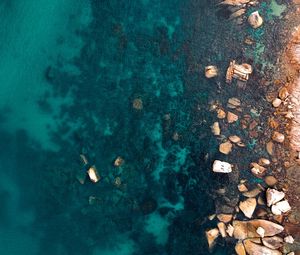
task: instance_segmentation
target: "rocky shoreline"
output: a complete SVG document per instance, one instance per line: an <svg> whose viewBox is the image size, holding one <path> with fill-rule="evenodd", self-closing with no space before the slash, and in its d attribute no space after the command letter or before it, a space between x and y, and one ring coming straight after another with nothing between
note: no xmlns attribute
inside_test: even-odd
<svg viewBox="0 0 300 255"><path fill-rule="evenodd" d="M234 159L227 156L228 162L215 159L212 170L217 174L228 176L231 185L236 185L235 190L231 187L221 188L215 192L223 197L223 203L216 200L216 213L209 216L209 220L216 221L216 227L205 231L210 250L214 247L216 239L220 236L227 241L235 244L235 250L237 254L300 254L300 190L299 186L300 174L299 160L300 144L300 105L298 101L300 97L300 83L299 79L300 63L300 25L299 17L300 9L296 7L300 0L290 4L284 20L284 34L289 35L284 38L286 49L281 49L281 56L276 64L278 73L274 75L272 93L268 93L264 96L274 109L272 115L268 117L269 140L265 139L265 149L267 153L258 156L257 161L250 164L248 170L256 179L251 181L251 177L240 179L238 166L229 161ZM250 115L243 115L244 102L237 97L228 98L227 106L223 106L214 101L211 105L211 110L216 112L217 121L212 124L212 133L221 141L219 147L220 154L229 155L233 150L246 148L246 141L235 134L225 137L221 131L236 122L243 128L249 128L250 132L259 124L251 118L256 114L254 107L250 111ZM263 19L256 10L248 18L248 23L255 29L263 25ZM249 6L254 6L260 4L256 1L238 1L225 1L221 4L233 6L241 6L245 9ZM247 82L248 77L242 75L251 75L252 71L248 73L244 70L234 77L238 80L237 85L243 87L243 82ZM210 66L206 71L206 77L211 78L217 75L217 67ZM228 73L232 72L230 63L225 80L228 80ZM239 69L248 64L240 64ZM213 70L213 75L207 72ZM294 27L293 33L289 30Z"/></svg>

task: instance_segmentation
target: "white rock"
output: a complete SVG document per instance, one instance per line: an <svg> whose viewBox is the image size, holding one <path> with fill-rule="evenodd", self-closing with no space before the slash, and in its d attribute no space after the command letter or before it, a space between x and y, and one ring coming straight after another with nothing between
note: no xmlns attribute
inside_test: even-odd
<svg viewBox="0 0 300 255"><path fill-rule="evenodd" d="M226 231L229 236L232 237L234 232L234 227L230 224L228 224Z"/></svg>
<svg viewBox="0 0 300 255"><path fill-rule="evenodd" d="M274 215L282 215L280 214L285 213L291 210L291 208L287 200L283 200L283 201L277 203L271 207L271 210Z"/></svg>
<svg viewBox="0 0 300 255"><path fill-rule="evenodd" d="M281 99L277 98L275 99L274 99L272 103L273 107L277 108L278 107L281 105L282 101Z"/></svg>
<svg viewBox="0 0 300 255"><path fill-rule="evenodd" d="M228 173L232 172L232 169L231 164L219 160L215 160L213 164L213 172L224 173Z"/></svg>
<svg viewBox="0 0 300 255"><path fill-rule="evenodd" d="M211 66L213 65L205 67L205 74L206 78L212 78L218 75L218 68L215 66Z"/></svg>
<svg viewBox="0 0 300 255"><path fill-rule="evenodd" d="M251 13L249 17L248 16L248 21L250 25L254 28L256 28L260 27L263 23L263 18L259 15L258 11L254 11L256 12Z"/></svg>
<svg viewBox="0 0 300 255"><path fill-rule="evenodd" d="M272 189L268 188L266 192L266 194L267 206L270 207L280 201L285 197L285 193L281 191L275 190L277 189Z"/></svg>
<svg viewBox="0 0 300 255"><path fill-rule="evenodd" d="M260 227L259 226L256 230L256 232L259 236L263 238L265 233L265 232L264 228Z"/></svg>
<svg viewBox="0 0 300 255"><path fill-rule="evenodd" d="M284 239L285 242L288 243L293 244L294 243L294 239L290 234L288 237L287 235Z"/></svg>

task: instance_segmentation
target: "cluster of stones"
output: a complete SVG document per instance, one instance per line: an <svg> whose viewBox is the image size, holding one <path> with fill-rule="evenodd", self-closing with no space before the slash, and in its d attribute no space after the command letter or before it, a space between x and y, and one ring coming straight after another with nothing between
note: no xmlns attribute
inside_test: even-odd
<svg viewBox="0 0 300 255"><path fill-rule="evenodd" d="M225 6L226 6L228 11L231 13L229 17L230 20L234 20L237 24L242 24L244 21L247 10L250 7L256 6L259 2L256 0L224 0L218 5ZM263 24L263 20L261 16L259 15L258 11L254 11L256 12L251 13L248 18L248 22L253 28L257 28L261 26Z"/></svg>
<svg viewBox="0 0 300 255"><path fill-rule="evenodd" d="M266 185L258 184L250 190L251 184L247 184L247 180L241 180L237 187L241 194L242 198L236 205L233 213L219 213L209 216L209 220L218 219L217 227L207 231L206 235L210 249L214 246L216 239L220 236L224 238L233 238L237 239L237 243L235 247L236 253L240 255L245 254L253 255L264 254L282 254L282 251L284 243L294 243L293 236L284 234L284 228L281 224L283 220L283 216L291 210L289 203L285 198L285 193L275 188L277 181L275 177L268 175L264 179ZM213 166L213 171L217 173L230 174L233 170L232 165L226 162L215 160ZM270 167L270 161L265 158L260 158L257 163L251 163L251 173L255 168L255 176L258 170L261 177L266 171L266 167ZM255 215L255 219L252 217Z"/></svg>

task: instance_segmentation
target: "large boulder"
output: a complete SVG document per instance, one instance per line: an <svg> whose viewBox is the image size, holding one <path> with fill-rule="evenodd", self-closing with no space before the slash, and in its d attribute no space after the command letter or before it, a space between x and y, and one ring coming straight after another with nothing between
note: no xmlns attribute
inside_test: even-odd
<svg viewBox="0 0 300 255"><path fill-rule="evenodd" d="M253 220L247 221L242 221L234 220L233 222L234 232L233 234L236 239L240 239L242 240L248 238L260 237L258 233L256 231L259 227L263 228L265 230L264 235L266 237L272 236L276 235L280 233L284 230L283 226L267 220L257 219Z"/></svg>
<svg viewBox="0 0 300 255"><path fill-rule="evenodd" d="M243 241L244 245L247 254L252 255L281 255L282 253L280 251L271 249L267 247L257 244L248 239Z"/></svg>

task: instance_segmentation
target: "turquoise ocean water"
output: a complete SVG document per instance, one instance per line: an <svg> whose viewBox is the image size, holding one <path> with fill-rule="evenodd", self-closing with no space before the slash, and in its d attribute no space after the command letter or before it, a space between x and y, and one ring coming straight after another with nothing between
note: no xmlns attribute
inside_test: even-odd
<svg viewBox="0 0 300 255"><path fill-rule="evenodd" d="M219 82L204 79L203 71L206 65L215 64L224 69L230 58L239 56L240 52L234 45L233 39L240 36L225 18L226 13L218 12L213 0L154 0L112 1L104 0L38 0L1 0L0 5L1 20L0 27L0 194L1 201L0 218L0 255L50 255L85 254L89 255L188 254L208 254L204 231L210 224L205 218L215 210L211 191L220 184L220 180L211 175L211 163L218 150L217 141L212 137L210 129L212 118L208 104L219 92ZM95 184L87 180L81 185L76 177L85 171L80 161L79 154L85 154L89 161L96 166L101 176L101 181ZM231 248L221 241L213 254L231 254ZM133 101L138 98L143 102L143 108L139 110L133 108ZM114 167L113 162L120 155L125 161L121 167ZM116 177L122 182L119 186L115 184Z"/></svg>

